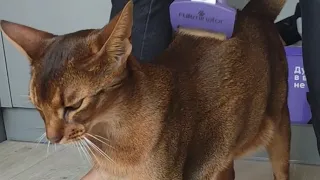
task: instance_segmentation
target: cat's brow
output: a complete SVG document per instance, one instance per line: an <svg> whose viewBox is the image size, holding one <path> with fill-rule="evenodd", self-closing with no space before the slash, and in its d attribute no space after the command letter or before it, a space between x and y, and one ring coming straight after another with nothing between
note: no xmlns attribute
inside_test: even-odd
<svg viewBox="0 0 320 180"><path fill-rule="evenodd" d="M64 95L65 95L64 97L64 101L65 105L67 105L74 104L77 98L77 96L76 92L72 91L70 92L65 92Z"/></svg>

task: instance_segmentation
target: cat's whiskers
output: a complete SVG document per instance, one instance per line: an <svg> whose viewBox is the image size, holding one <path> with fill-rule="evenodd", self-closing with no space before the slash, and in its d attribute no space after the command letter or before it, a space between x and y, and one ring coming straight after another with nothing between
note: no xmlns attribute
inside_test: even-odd
<svg viewBox="0 0 320 180"><path fill-rule="evenodd" d="M115 163L110 157L97 146L88 139L89 138L84 137L84 139L87 143L87 145L88 145L92 148L98 152L104 157L110 161L114 163Z"/></svg>
<svg viewBox="0 0 320 180"><path fill-rule="evenodd" d="M50 142L49 140L48 142L47 149L47 153L46 157L48 158L49 152L49 148L51 143Z"/></svg>
<svg viewBox="0 0 320 180"><path fill-rule="evenodd" d="M104 157L110 161L114 163L115 163L113 159L100 149L100 148L87 138L85 137L84 139L86 144L93 148L95 150ZM104 144L113 149L115 149L114 147L107 143L108 142L109 142L111 141L103 137L98 135L95 135L88 133L85 134L100 142Z"/></svg>
<svg viewBox="0 0 320 180"><path fill-rule="evenodd" d="M87 139L84 139L79 142L82 144L83 144L85 149L89 149L89 150L94 157L99 166L101 166L99 161L95 154L94 153L91 149L87 141L85 140ZM102 179L108 179L106 178L105 178L104 174L100 171L100 167L97 168L97 169Z"/></svg>
<svg viewBox="0 0 320 180"><path fill-rule="evenodd" d="M81 141L77 142L80 146L80 147L86 158L88 162L92 165L92 159L89 152L88 151L86 147L83 143L83 140L79 140Z"/></svg>
<svg viewBox="0 0 320 180"><path fill-rule="evenodd" d="M83 158L82 153L80 149L79 145L77 141L74 141L73 143L72 141L72 145L77 148L78 151L81 157L81 159L84 159L84 156Z"/></svg>
<svg viewBox="0 0 320 180"><path fill-rule="evenodd" d="M92 165L92 160L90 155L84 146L82 145L81 140L79 141L74 142L76 143L76 145L80 151L81 152L84 154L84 158L87 160L90 165Z"/></svg>
<svg viewBox="0 0 320 180"><path fill-rule="evenodd" d="M93 134L86 133L86 135L87 135L102 143L113 149L115 149L115 148L106 142L105 143L102 139L101 141L102 138L96 135L91 135ZM107 140L106 138L105 140Z"/></svg>
<svg viewBox="0 0 320 180"><path fill-rule="evenodd" d="M45 137L46 136L46 132L44 133L43 133L40 137L36 139L37 141L36 149L38 146Z"/></svg>
<svg viewBox="0 0 320 180"><path fill-rule="evenodd" d="M107 141L110 142L110 140L106 138L99 135L87 133L85 134L89 134L96 137Z"/></svg>

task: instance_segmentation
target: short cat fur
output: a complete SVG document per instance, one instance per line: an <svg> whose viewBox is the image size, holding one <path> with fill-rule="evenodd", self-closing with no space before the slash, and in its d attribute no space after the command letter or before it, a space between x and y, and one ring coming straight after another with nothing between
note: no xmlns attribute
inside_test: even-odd
<svg viewBox="0 0 320 180"><path fill-rule="evenodd" d="M130 0L122 12L101 29L84 30L64 35L56 35L19 24L6 21L0 21L2 32L29 60L31 68L30 99L40 113L45 122L47 138L54 143L80 142L91 154L95 165L83 179L133 180L234 180L235 176L233 165L234 160L261 147L266 147L269 153L275 180L289 180L290 126L287 103L287 64L284 49L274 22L286 0L252 0L243 10L238 11L234 34L231 39L223 39L198 35L191 30L179 30L169 48L151 64L140 64L131 54L132 46L130 42L133 5ZM94 149L92 143L108 155L109 159Z"/></svg>

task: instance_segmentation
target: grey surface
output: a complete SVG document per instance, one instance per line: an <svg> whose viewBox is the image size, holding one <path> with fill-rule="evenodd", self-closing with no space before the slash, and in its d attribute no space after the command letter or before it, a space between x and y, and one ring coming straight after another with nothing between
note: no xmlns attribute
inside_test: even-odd
<svg viewBox="0 0 320 180"><path fill-rule="evenodd" d="M56 0L52 1L34 0L25 1L17 0L10 0L8 1L2 0L0 7L0 19L3 19L31 26L42 30L46 30L56 34L64 34L82 29L95 28L100 28L108 23L111 6L111 0L96 0L92 1L84 0ZM4 44L7 62L13 106L16 107L33 108L33 105L30 104L28 100L28 85L30 76L29 73L29 65L27 59L5 39Z"/></svg>
<svg viewBox="0 0 320 180"><path fill-rule="evenodd" d="M0 109L0 143L6 140L6 134L4 125L4 121L3 120L1 108Z"/></svg>
<svg viewBox="0 0 320 180"><path fill-rule="evenodd" d="M79 152L76 147L70 146L57 146L55 149L55 146L50 146L48 152L47 150L48 146L44 144L37 145L34 143L16 142L10 141L6 141L0 144L0 179L3 180L79 180L82 176L88 172L90 168L90 164L84 159L84 155L80 156Z"/></svg>
<svg viewBox="0 0 320 180"><path fill-rule="evenodd" d="M31 142L35 142L37 138L41 136L45 131L43 122L39 115L37 111L32 109L9 108L4 110L4 114L7 136L8 140L14 140ZM306 164L315 164L320 165L320 159L317 151L315 137L313 130L311 126L300 126L292 125L292 139L291 158L292 162ZM262 160L267 160L268 156L264 151L261 152L249 157L249 159Z"/></svg>
<svg viewBox="0 0 320 180"><path fill-rule="evenodd" d="M6 108L4 109L3 110L3 116L6 129L6 133L8 141L9 140L13 140L31 142L35 142L37 138L38 138L45 132L43 120L41 118L39 114L36 110L32 109L24 108Z"/></svg>
<svg viewBox="0 0 320 180"><path fill-rule="evenodd" d="M0 107L12 107L10 91L9 84L9 80L8 80L6 64L4 50L2 40L2 35L0 31Z"/></svg>
<svg viewBox="0 0 320 180"><path fill-rule="evenodd" d="M311 125L292 125L292 131L291 152L291 161L295 163L309 164L316 165L320 165L320 158L317 150L316 139L313 129ZM248 158L248 159L263 160L267 160L268 156L265 150L264 150Z"/></svg>
<svg viewBox="0 0 320 180"><path fill-rule="evenodd" d="M80 156L78 149L72 146L57 146L56 150L53 146L49 146L49 152L47 157L47 144L41 144L37 147L35 143L30 143L6 141L6 142L0 144L0 174L1 180L60 180L64 179L69 180L79 180L89 171L91 166L85 158L82 152ZM269 180L273 179L271 164L268 162L263 162L239 160L235 162L236 180ZM310 166L306 165L292 164L290 167L290 180L319 180L320 174L320 166ZM102 177L101 179L106 179Z"/></svg>

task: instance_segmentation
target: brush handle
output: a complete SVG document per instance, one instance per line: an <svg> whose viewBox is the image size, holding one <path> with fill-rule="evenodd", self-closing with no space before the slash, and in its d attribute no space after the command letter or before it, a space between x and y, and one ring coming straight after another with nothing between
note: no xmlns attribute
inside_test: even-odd
<svg viewBox="0 0 320 180"><path fill-rule="evenodd" d="M212 2L216 3L217 2L221 4L225 5L229 4L227 2L227 0L190 0L192 1L196 1L203 2L214 3ZM175 0L178 1L180 0Z"/></svg>
<svg viewBox="0 0 320 180"><path fill-rule="evenodd" d="M226 3L226 0L175 0L170 6L170 19L173 29L176 30L180 27L187 28L197 29L214 32L225 34L228 38L232 37L233 32L234 28L235 19L237 11L233 8L229 7Z"/></svg>

